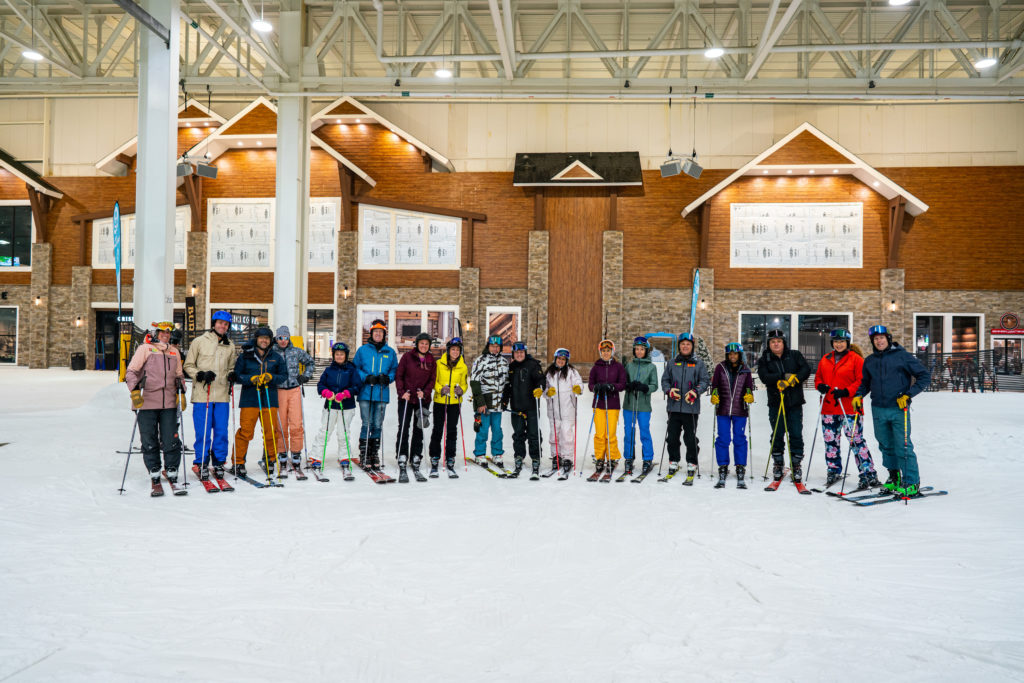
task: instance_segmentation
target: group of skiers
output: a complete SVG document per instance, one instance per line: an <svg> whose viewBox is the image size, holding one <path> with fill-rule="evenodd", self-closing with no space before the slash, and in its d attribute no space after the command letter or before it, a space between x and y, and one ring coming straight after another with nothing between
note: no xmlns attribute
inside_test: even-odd
<svg viewBox="0 0 1024 683"><path fill-rule="evenodd" d="M578 401L584 384L567 348L559 348L546 371L521 340L514 343L510 360L503 355L501 336L489 336L484 352L468 366L459 336L447 341L444 354L435 362L430 334L417 335L414 349L401 356L387 343L387 328L383 320L373 320L368 337L350 361L349 347L341 341L331 347L331 363L321 374L315 390L325 401L307 467L322 473L332 433L337 435L338 460L348 479L353 462L376 478L390 479L381 472L382 425L390 398L390 384L395 383L399 426L395 443L400 482L425 478L420 471L427 428L430 477L438 477L443 454L446 476L456 479L455 458L462 421L462 402L471 390L474 419L473 461L499 476L518 477L529 454L532 479L539 478L542 452L541 401L546 402L551 445L551 472L564 480L575 467ZM302 473L304 444L303 387L312 377L314 358L293 344L288 327L260 327L238 356L228 334L231 314L220 310L212 316L212 329L192 341L185 361L171 338L173 324L160 322L131 358L126 376L154 495L162 494L161 474L175 487L180 459L179 421L185 408L184 379L191 376L195 449L193 471L206 483L212 476L222 483L225 471L247 479L246 456L258 422L263 436L261 466L267 479ZM654 446L651 436L652 395L660 389L666 397L668 420L663 452L670 454L666 481L680 472L684 446L687 485L698 471L700 397L709 391L715 414L716 489L726 486L731 452L738 488L747 488L748 427L755 380L740 343L726 344L724 358L709 372L689 332L676 338L676 354L658 379L647 338L635 337L629 361L619 363L612 340L602 340L589 376L595 472L589 479L609 481L620 460L626 461L619 482L634 474L635 455L640 450L641 470L632 481L641 481L653 470ZM842 478L841 436L845 434L855 457L860 490L879 486L908 498L921 495L917 462L910 436L909 403L928 386L930 373L916 358L894 342L884 325L869 329L872 351L865 359L846 328L831 330L832 350L821 359L814 374L827 467L826 489ZM800 351L789 347L783 329L773 327L755 369L767 392L773 491L786 476L785 446L788 439L790 477L803 493L803 387L812 371ZM863 434L863 397L872 397L872 418L888 479L881 485ZM239 423L228 468L228 419L233 417L234 384L241 385ZM510 412L513 435L513 470L505 468L502 415ZM349 441L349 427L358 408L361 423L356 444ZM619 449L617 428L621 411L624 424L624 452Z"/></svg>

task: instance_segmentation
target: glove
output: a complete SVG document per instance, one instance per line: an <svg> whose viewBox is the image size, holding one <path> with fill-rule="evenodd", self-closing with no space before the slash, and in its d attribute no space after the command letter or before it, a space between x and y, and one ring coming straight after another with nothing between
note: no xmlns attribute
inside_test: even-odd
<svg viewBox="0 0 1024 683"><path fill-rule="evenodd" d="M546 393L548 397L552 397L555 396L556 392L556 388L554 387L549 387Z"/></svg>
<svg viewBox="0 0 1024 683"><path fill-rule="evenodd" d="M502 412L507 412L509 409L509 403L506 401L502 401L500 405L500 408Z"/></svg>
<svg viewBox="0 0 1024 683"><path fill-rule="evenodd" d="M796 375L792 373L786 376L786 381L789 386L795 386L799 384L799 380Z"/></svg>
<svg viewBox="0 0 1024 683"><path fill-rule="evenodd" d="M324 389L321 393L322 397L327 400L331 400L335 398L335 394L328 389Z"/></svg>
<svg viewBox="0 0 1024 683"><path fill-rule="evenodd" d="M237 375L234 371L230 371L228 375L227 376L227 381L231 384L237 383L238 381Z"/></svg>
<svg viewBox="0 0 1024 683"><path fill-rule="evenodd" d="M617 393L616 387L610 383L606 383L604 386L604 394L609 395Z"/></svg>
<svg viewBox="0 0 1024 683"><path fill-rule="evenodd" d="M348 389L334 395L335 400L342 400L347 399L351 397L351 394Z"/></svg>
<svg viewBox="0 0 1024 683"><path fill-rule="evenodd" d="M216 379L217 376L215 372L211 371L205 371L205 379L202 381L208 384L212 384Z"/></svg>
<svg viewBox="0 0 1024 683"><path fill-rule="evenodd" d="M711 394L710 400L712 405L716 405L716 406L720 403L720 399L718 395L717 391Z"/></svg>
<svg viewBox="0 0 1024 683"><path fill-rule="evenodd" d="M461 397L462 396L464 392L461 386L456 386L454 389L455 393L457 397Z"/></svg>
<svg viewBox="0 0 1024 683"><path fill-rule="evenodd" d="M448 386L443 386L440 392L442 396L448 396L450 391Z"/></svg>
<svg viewBox="0 0 1024 683"><path fill-rule="evenodd" d="M819 383L816 387L820 394L824 395L829 392L829 386L825 383Z"/></svg>
<svg viewBox="0 0 1024 683"><path fill-rule="evenodd" d="M479 414L474 417L474 422L473 426L474 432L479 433L481 426L481 418Z"/></svg>
<svg viewBox="0 0 1024 683"><path fill-rule="evenodd" d="M540 398L543 392L542 388L538 387L533 390L532 394L533 394L534 398Z"/></svg>
<svg viewBox="0 0 1024 683"><path fill-rule="evenodd" d="M595 397L598 398L602 396L603 392L603 384L598 383L594 385L592 391Z"/></svg>
<svg viewBox="0 0 1024 683"><path fill-rule="evenodd" d="M206 376L206 371L198 371L193 378L194 382L199 383L207 383Z"/></svg>
<svg viewBox="0 0 1024 683"><path fill-rule="evenodd" d="M638 390L637 388L638 393L647 394L648 394L650 390L648 385L641 383L638 382Z"/></svg>
<svg viewBox="0 0 1024 683"><path fill-rule="evenodd" d="M132 405L134 410L138 410L142 408L144 400L143 399L141 390L137 389L133 391L132 390L131 395Z"/></svg>
<svg viewBox="0 0 1024 683"><path fill-rule="evenodd" d="M179 392L178 399L180 409L183 413L187 407L187 400L184 392Z"/></svg>
<svg viewBox="0 0 1024 683"><path fill-rule="evenodd" d="M572 389L573 393L577 395L581 395L582 393L582 387L579 385L574 385Z"/></svg>
<svg viewBox="0 0 1024 683"><path fill-rule="evenodd" d="M849 390L845 388L836 388L831 391L833 397L837 402L841 399L849 396Z"/></svg>
<svg viewBox="0 0 1024 683"><path fill-rule="evenodd" d="M694 390L689 390L685 395L687 403L693 404L697 400L698 396Z"/></svg>
<svg viewBox="0 0 1024 683"><path fill-rule="evenodd" d="M311 378L310 375L302 374L298 376L297 380L300 385L303 385L309 382Z"/></svg>
<svg viewBox="0 0 1024 683"><path fill-rule="evenodd" d="M754 402L754 394L749 390L742 396L745 403L750 404Z"/></svg>
<svg viewBox="0 0 1024 683"><path fill-rule="evenodd" d="M909 396L905 394L901 394L896 398L897 403L901 410L906 410L910 404L911 400Z"/></svg>
<svg viewBox="0 0 1024 683"><path fill-rule="evenodd" d="M254 375L250 377L250 382L254 385L258 387L262 385L260 384L262 375Z"/></svg>
<svg viewBox="0 0 1024 683"><path fill-rule="evenodd" d="M854 396L852 400L852 406L854 410L859 414L864 414L863 405L863 400L861 396Z"/></svg>
<svg viewBox="0 0 1024 683"><path fill-rule="evenodd" d="M390 384L390 379L389 375L385 374L378 374L377 377L377 384L381 386L386 386Z"/></svg>
<svg viewBox="0 0 1024 683"><path fill-rule="evenodd" d="M679 400L681 397L680 391L676 388L672 388L669 392L670 397L675 400Z"/></svg>
<svg viewBox="0 0 1024 683"><path fill-rule="evenodd" d="M782 379L784 380L778 380L777 383L777 387L780 392L784 392L788 387L789 386L786 380Z"/></svg>
<svg viewBox="0 0 1024 683"><path fill-rule="evenodd" d="M273 376L269 373L264 372L259 376L260 380L260 385L263 386L269 385L272 380L273 380Z"/></svg>

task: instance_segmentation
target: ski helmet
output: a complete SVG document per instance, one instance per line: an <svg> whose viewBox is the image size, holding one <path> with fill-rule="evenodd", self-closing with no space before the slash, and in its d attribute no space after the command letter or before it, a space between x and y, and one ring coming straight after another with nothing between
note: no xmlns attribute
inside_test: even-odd
<svg viewBox="0 0 1024 683"><path fill-rule="evenodd" d="M419 342L425 340L433 344L433 339L431 335L425 332L421 332L416 336L415 341L415 345L418 347Z"/></svg>
<svg viewBox="0 0 1024 683"><path fill-rule="evenodd" d="M503 338L499 335L492 335L488 337L487 344L490 345L494 344L500 347L503 345Z"/></svg>
<svg viewBox="0 0 1024 683"><path fill-rule="evenodd" d="M260 337L265 336L269 338L273 341L274 335L272 330L268 326L264 325L257 328L254 334L254 339L258 339Z"/></svg>
<svg viewBox="0 0 1024 683"><path fill-rule="evenodd" d="M598 351L611 350L613 353L615 349L615 345L613 341L608 339L604 339L599 342L598 348L600 350Z"/></svg>
<svg viewBox="0 0 1024 683"><path fill-rule="evenodd" d="M512 348L513 352L517 351L521 351L528 352L527 344L522 341L517 341L513 343Z"/></svg>
<svg viewBox="0 0 1024 683"><path fill-rule="evenodd" d="M786 336L784 330L780 327L773 327L767 331L766 335L768 339L779 338L785 340Z"/></svg>
<svg viewBox="0 0 1024 683"><path fill-rule="evenodd" d="M570 351L566 348L557 348L554 354L554 358L564 357L568 363L571 357Z"/></svg>
<svg viewBox="0 0 1024 683"><path fill-rule="evenodd" d="M734 352L742 354L743 352L743 348L741 344L736 342L731 342L733 343L729 343L725 346L725 350L726 354Z"/></svg>
<svg viewBox="0 0 1024 683"><path fill-rule="evenodd" d="M331 356L333 361L334 352L341 351L346 354L346 360L348 360L349 354L349 347L343 342L339 341L332 344L331 349Z"/></svg>
<svg viewBox="0 0 1024 683"><path fill-rule="evenodd" d="M383 330L385 340L387 336L387 329L386 325L384 321L380 319L373 320L369 329L370 335L372 339L373 330L379 329Z"/></svg>
<svg viewBox="0 0 1024 683"><path fill-rule="evenodd" d="M873 343L873 338L878 335L882 335L886 336L887 340L891 345L892 341L892 336L885 325L875 325L870 327L868 333L869 338Z"/></svg>
<svg viewBox="0 0 1024 683"><path fill-rule="evenodd" d="M232 321L232 317L230 313L224 310L219 310L212 315L212 321L223 320L230 324Z"/></svg>
<svg viewBox="0 0 1024 683"><path fill-rule="evenodd" d="M446 349L449 349L454 346L459 346L460 350L463 349L463 342L461 338L456 336L454 337L446 343Z"/></svg>
<svg viewBox="0 0 1024 683"><path fill-rule="evenodd" d="M682 333L677 336L677 343L683 341L688 341L693 342L695 337L690 333Z"/></svg>
<svg viewBox="0 0 1024 683"><path fill-rule="evenodd" d="M155 337L157 332L161 331L174 332L174 326L173 322L167 321L162 321L160 322L155 322L151 323L153 328L154 332L153 336Z"/></svg>
<svg viewBox="0 0 1024 683"><path fill-rule="evenodd" d="M634 338L633 342L633 346L642 346L650 350L651 345L647 338L643 336L639 336Z"/></svg>
<svg viewBox="0 0 1024 683"><path fill-rule="evenodd" d="M830 331L830 337L831 341L835 341L840 340L845 341L848 343L852 341L852 336L848 329L842 328L837 328Z"/></svg>

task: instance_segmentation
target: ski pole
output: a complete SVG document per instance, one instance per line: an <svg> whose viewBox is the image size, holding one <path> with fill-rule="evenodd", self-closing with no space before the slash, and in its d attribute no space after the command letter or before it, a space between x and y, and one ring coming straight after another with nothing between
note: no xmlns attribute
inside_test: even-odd
<svg viewBox="0 0 1024 683"><path fill-rule="evenodd" d="M210 408L210 386L208 382L206 392L206 402L204 414L204 423L202 439L202 453L200 456L200 469L207 467L208 458L208 454L212 449L208 442L208 427Z"/></svg>
<svg viewBox="0 0 1024 683"><path fill-rule="evenodd" d="M823 405L825 397L823 393L819 400L819 413L817 417L812 443L811 451L808 460L808 465L804 479L805 484L809 477L810 467L813 461L813 455L816 444L816 440L819 424L820 426L823 410Z"/></svg>
<svg viewBox="0 0 1024 683"><path fill-rule="evenodd" d="M134 443L134 438L138 427L139 411L134 411L136 416L130 440L129 450L127 454L125 466L121 486L119 489L119 495L123 494L125 490L124 486L128 467Z"/></svg>
<svg viewBox="0 0 1024 683"><path fill-rule="evenodd" d="M774 423L770 444L770 453L766 463L766 466L763 480L767 481L768 468L771 463L774 450L775 440L779 423L780 420L783 414L783 404L780 393L780 405L775 424Z"/></svg>
<svg viewBox="0 0 1024 683"><path fill-rule="evenodd" d="M274 483L271 477L268 453L265 422L263 416L262 398L259 389L259 385L256 386L259 414L259 421L261 428L261 436L263 448L264 467L269 485Z"/></svg>
<svg viewBox="0 0 1024 683"><path fill-rule="evenodd" d="M408 425L408 409L411 398L411 393L410 395L410 400L405 401L405 404L400 422L400 427L396 447L397 457L401 465L405 463L402 459L402 448L406 443L406 434L405 429ZM405 447L407 460L408 459L410 447Z"/></svg>
<svg viewBox="0 0 1024 683"><path fill-rule="evenodd" d="M306 435L306 431L304 417L304 385L300 385L300 417L303 435L303 449L307 469L309 466L309 460Z"/></svg>
<svg viewBox="0 0 1024 683"><path fill-rule="evenodd" d="M327 412L328 410L327 419L327 423L325 427L324 442L324 449L321 464L321 472L323 472L325 468L326 458L326 452L329 439L331 434L330 423L331 415L333 411L331 405L335 402L333 398L328 401ZM337 428L337 423L334 427ZM347 444L347 437L346 442Z"/></svg>
<svg viewBox="0 0 1024 683"><path fill-rule="evenodd" d="M558 388L558 380L556 375L555 382L555 388L554 405L549 404L549 415L552 425L554 449L555 453L556 469L561 470L561 462L558 441L558 429L561 422L560 409L560 402Z"/></svg>
<svg viewBox="0 0 1024 683"><path fill-rule="evenodd" d="M904 422L904 458L900 472L900 486L903 487L903 478L902 480L903 468L906 466L908 458L908 424L909 402L903 410L904 414L903 424ZM904 489L904 502L906 506L909 500Z"/></svg>
<svg viewBox="0 0 1024 683"><path fill-rule="evenodd" d="M281 462L279 457L276 457L279 453L276 441L276 433L273 429L274 425L272 421L271 426L271 432L272 442L278 467L278 475L282 472ZM266 392L268 416L277 417L280 426L279 418L279 414L275 415L272 411L269 389L269 385L263 388Z"/></svg>
<svg viewBox="0 0 1024 683"><path fill-rule="evenodd" d="M754 448L753 450L752 427L751 425L752 421L752 417L749 410L748 411L746 427L747 425L747 439L748 443L747 447L748 461L747 465L749 470L752 472L754 468L753 463L753 456ZM752 480L752 475L746 477Z"/></svg>
<svg viewBox="0 0 1024 683"><path fill-rule="evenodd" d="M540 399L538 396L535 400L536 417L537 427L537 444L538 448L537 452L538 456L538 463L542 460L543 455L542 450L542 435L540 427Z"/></svg>
<svg viewBox="0 0 1024 683"><path fill-rule="evenodd" d="M574 421L573 426L574 430L573 439L573 470L575 471L576 466L577 444L578 404L575 398L573 398L574 408Z"/></svg>
<svg viewBox="0 0 1024 683"><path fill-rule="evenodd" d="M794 475L794 469L792 455L793 446L792 448L791 436L788 433L788 421L785 414L784 401L780 403L781 409L781 417L783 421L785 443L783 448L788 448L790 465L790 472L791 480Z"/></svg>
<svg viewBox="0 0 1024 683"><path fill-rule="evenodd" d="M611 444L608 408L608 400L607 393L605 393L604 398L606 430L605 447L605 465L606 469L609 469L611 465L611 455L610 442Z"/></svg>
<svg viewBox="0 0 1024 683"><path fill-rule="evenodd" d="M341 409L341 415L342 427L345 437L347 462L351 465L352 460L351 455L349 436L347 428L347 422L343 402L333 399L331 400L338 403ZM326 452L326 439L325 441L325 454Z"/></svg>
<svg viewBox="0 0 1024 683"><path fill-rule="evenodd" d="M841 489L839 495L842 496L845 489L845 480L848 473L849 461L853 451L853 436L856 432L858 422L860 415L856 413L853 425L852 430L849 436L849 447L845 465L844 468L841 485ZM845 425L847 417L844 409L844 425Z"/></svg>
<svg viewBox="0 0 1024 683"><path fill-rule="evenodd" d="M464 471L468 472L468 459L466 454L465 441L465 435L462 420L462 409L461 411L462 403L458 402L459 423L458 427L461 441L464 458Z"/></svg>
<svg viewBox="0 0 1024 683"><path fill-rule="evenodd" d="M188 484L187 479L187 472L189 468L184 464L185 456L184 433L183 414L180 405L180 397L177 406L177 410L179 440L181 443L181 465L178 465L182 471L182 484L183 488L187 488ZM180 394L185 395L184 384L178 379L178 390Z"/></svg>
<svg viewBox="0 0 1024 683"><path fill-rule="evenodd" d="M231 421L232 441L231 446L232 468L234 479L237 483L237 465L235 461L235 441L236 435L235 412L235 408L233 388L233 383L229 383L230 408L231 412Z"/></svg>
<svg viewBox="0 0 1024 683"><path fill-rule="evenodd" d="M282 432L282 435L285 442L286 449L284 453L286 458L286 463L290 453L288 446L288 434L286 434L280 415L280 397L279 400L279 411L276 416L277 425ZM278 472L282 471L283 467L280 457L278 457ZM268 407L269 405L269 387L267 391L268 395ZM275 442L275 449L276 447L276 440Z"/></svg>
<svg viewBox="0 0 1024 683"><path fill-rule="evenodd" d="M714 480L714 469L713 465L717 463L717 457L716 453L717 445L717 409L712 416L713 420L713 440L711 449L712 453L710 459L712 464L709 467L709 476L712 476L712 480ZM731 419L730 421L730 430L731 428ZM735 444L732 449L735 450Z"/></svg>

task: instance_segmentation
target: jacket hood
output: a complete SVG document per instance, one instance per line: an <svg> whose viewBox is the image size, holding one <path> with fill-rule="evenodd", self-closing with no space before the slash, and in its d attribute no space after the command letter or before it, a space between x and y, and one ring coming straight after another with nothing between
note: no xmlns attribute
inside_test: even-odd
<svg viewBox="0 0 1024 683"><path fill-rule="evenodd" d="M597 365L611 366L618 363L618 362L614 357L607 361L600 359L596 360L594 364Z"/></svg>
<svg viewBox="0 0 1024 683"><path fill-rule="evenodd" d="M862 358L864 357L863 350L855 343L851 343L849 346L849 350Z"/></svg>
<svg viewBox="0 0 1024 683"><path fill-rule="evenodd" d="M436 360L435 363L438 365L442 365L447 368L457 367L461 363L464 365L466 365L464 358L461 354L456 361L454 366L449 365L449 357L447 351L441 358Z"/></svg>

